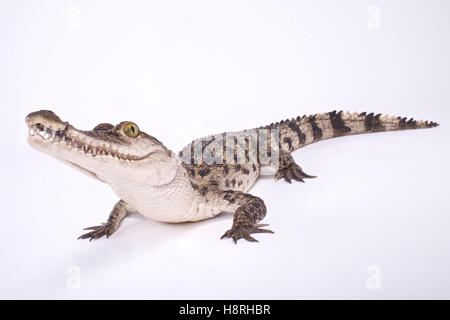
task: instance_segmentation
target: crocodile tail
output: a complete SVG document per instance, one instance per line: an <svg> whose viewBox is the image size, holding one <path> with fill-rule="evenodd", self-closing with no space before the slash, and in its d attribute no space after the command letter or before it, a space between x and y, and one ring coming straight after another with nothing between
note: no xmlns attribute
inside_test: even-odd
<svg viewBox="0 0 450 320"><path fill-rule="evenodd" d="M282 150L290 152L309 144L323 140L336 137L358 134L388 131L427 128L437 127L440 124L430 121L418 121L401 117L392 116L370 113L352 113L340 111L333 111L331 112L318 114L294 118L286 120L263 127L269 129L278 129L280 134L280 143Z"/></svg>

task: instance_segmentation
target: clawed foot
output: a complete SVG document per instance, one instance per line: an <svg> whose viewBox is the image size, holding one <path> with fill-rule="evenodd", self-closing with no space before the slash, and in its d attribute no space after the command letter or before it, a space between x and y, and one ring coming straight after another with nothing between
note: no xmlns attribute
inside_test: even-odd
<svg viewBox="0 0 450 320"><path fill-rule="evenodd" d="M82 230L94 230L80 236L78 239L85 239L89 238L89 241L100 238L106 235L107 239L115 230L115 229L112 224L108 223L103 223L102 225L85 228Z"/></svg>
<svg viewBox="0 0 450 320"><path fill-rule="evenodd" d="M305 182L304 181L303 179L308 178L316 178L316 176L309 175L304 172L300 166L295 163L291 163L286 167L279 169L275 175L275 181L278 181L281 177L282 179L283 177L286 182L291 183L292 178L293 179L301 182Z"/></svg>
<svg viewBox="0 0 450 320"><path fill-rule="evenodd" d="M303 183L305 178L316 178L316 176L309 175L304 172L300 166L296 164L292 156L288 153L284 152L280 154L280 165L276 174L275 175L275 181L277 181L283 177L286 182L291 183L292 178Z"/></svg>
<svg viewBox="0 0 450 320"><path fill-rule="evenodd" d="M232 238L236 244L240 238L243 238L251 242L257 242L259 241L255 239L249 234L256 233L275 233L272 231L267 229L263 229L260 227L264 227L269 225L267 224L255 224L257 225L249 226L234 226L229 230L225 232L221 239L226 238Z"/></svg>

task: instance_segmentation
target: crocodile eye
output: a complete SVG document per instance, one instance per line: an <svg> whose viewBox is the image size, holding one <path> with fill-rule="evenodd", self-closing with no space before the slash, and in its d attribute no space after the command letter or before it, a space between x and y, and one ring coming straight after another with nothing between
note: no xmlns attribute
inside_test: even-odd
<svg viewBox="0 0 450 320"><path fill-rule="evenodd" d="M130 123L126 123L123 127L122 130L127 136L131 137L135 137L139 134L139 130L136 124L129 122Z"/></svg>

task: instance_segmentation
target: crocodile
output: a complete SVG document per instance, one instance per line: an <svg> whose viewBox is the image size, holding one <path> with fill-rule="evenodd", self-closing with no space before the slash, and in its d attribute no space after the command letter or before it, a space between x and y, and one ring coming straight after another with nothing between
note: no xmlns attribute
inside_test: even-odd
<svg viewBox="0 0 450 320"><path fill-rule="evenodd" d="M431 121L423 121L379 114L336 111L292 118L253 129L212 135L194 140L178 153L173 152L157 139L141 130L135 122L123 121L116 125L105 123L98 124L91 130L83 131L62 120L53 111L41 110L29 114L25 120L29 130L27 141L34 148L53 157L110 186L120 199L113 208L106 222L89 228L78 238L91 240L111 236L119 227L122 220L130 213L137 212L150 219L168 223L178 223L212 218L222 212L234 212L231 228L224 233L221 238L231 238L236 243L240 238L253 242L258 241L251 235L257 233L274 233L261 222L267 211L264 200L248 192L260 176L263 167L272 167L275 180L283 179L287 182L316 178L304 172L291 155L293 151L309 144L332 138L356 134L436 127L438 123Z"/></svg>

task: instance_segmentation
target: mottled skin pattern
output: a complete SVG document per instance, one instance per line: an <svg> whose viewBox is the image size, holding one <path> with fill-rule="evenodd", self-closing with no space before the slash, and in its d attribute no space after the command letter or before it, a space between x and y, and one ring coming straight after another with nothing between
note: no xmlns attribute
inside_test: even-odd
<svg viewBox="0 0 450 320"><path fill-rule="evenodd" d="M280 130L280 165L275 175L275 181L281 178L290 183L293 179L302 182L307 178L316 178L305 173L300 166L296 164L290 153L308 144L330 138L363 133L434 127L439 125L433 122L424 122L398 117L390 117L363 113L359 114L355 113L351 114L333 111L328 113L299 117L271 124L260 128L275 129ZM266 216L266 208L263 200L248 193L251 188L260 175L261 164L231 164L225 163L221 165L194 164L194 160L201 161L193 158L188 164L183 164L189 174L189 178L195 190L204 197L211 193L214 198L222 198L227 201L229 206L228 211L235 211L232 228L221 237L230 237L236 242L239 238L244 238L250 241L257 241L249 234L261 232L273 232L259 227L268 225L257 224ZM211 147L216 142L213 135L208 143L203 142L203 150L206 146ZM248 152L248 145L236 145L241 148L241 152ZM185 148L193 150L196 140L195 140ZM245 154L248 162L249 155ZM226 159L226 153L222 156ZM223 133L222 138L226 140ZM235 150L235 154L240 151ZM190 154L195 154L192 150Z"/></svg>
<svg viewBox="0 0 450 320"><path fill-rule="evenodd" d="M155 138L140 131L134 123L122 121L119 125L101 124L90 131L81 131L62 121L51 111L44 110L29 114L25 120L31 130L29 140L33 147L73 166L92 177L109 184L121 199L114 207L107 222L99 226L86 228L89 232L82 235L81 239L96 239L105 235L108 237L118 229L121 221L131 212L136 211L152 219L168 222L196 221L213 217L223 211L234 212L233 225L221 238L232 238L235 242L242 238L251 241L258 241L250 235L256 233L273 233L263 227L267 224L260 224L267 211L263 200L248 193L260 175L262 166L268 163L261 163L258 149L251 148L248 140L238 140L231 154L227 154L223 146L228 137L226 133L195 140L176 155L171 152ZM279 131L279 141L275 142L263 136L268 145L278 144L279 152L275 156L279 160L275 180L282 178L289 183L293 180L304 182L304 178L315 178L305 173L289 153L308 144L330 138L363 133L436 127L437 123L363 113L333 112L300 117L283 121L258 128ZM207 152L224 160L219 163L210 163L201 156ZM246 136L251 130L232 133L236 136ZM200 156L193 152L197 144L203 152ZM260 139L260 131L256 129L257 138Z"/></svg>

